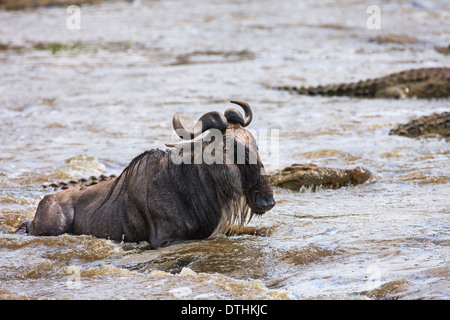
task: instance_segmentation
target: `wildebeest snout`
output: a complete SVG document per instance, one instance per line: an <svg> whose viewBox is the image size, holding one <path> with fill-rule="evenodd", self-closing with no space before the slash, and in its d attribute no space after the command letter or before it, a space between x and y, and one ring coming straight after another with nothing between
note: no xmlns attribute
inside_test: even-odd
<svg viewBox="0 0 450 320"><path fill-rule="evenodd" d="M273 208L274 207L276 203L274 198L272 197L268 198L263 196L259 193L256 193L255 200L257 207L261 209L262 211L266 212Z"/></svg>
<svg viewBox="0 0 450 320"><path fill-rule="evenodd" d="M255 187L250 189L247 196L248 204L254 214L263 214L268 211L274 207L276 203L273 194L273 190L268 180L267 176L261 175L259 179L259 183Z"/></svg>

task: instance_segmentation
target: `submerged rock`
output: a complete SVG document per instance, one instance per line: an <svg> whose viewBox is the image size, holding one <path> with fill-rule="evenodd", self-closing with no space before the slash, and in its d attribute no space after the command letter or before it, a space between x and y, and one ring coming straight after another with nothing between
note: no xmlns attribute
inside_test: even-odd
<svg viewBox="0 0 450 320"><path fill-rule="evenodd" d="M274 89L291 91L305 95L338 96L347 96L373 98L408 98L413 97L426 99L435 98L445 98L450 96L450 68L446 67L438 67L434 68L428 68L412 69L394 73L378 78L349 83L345 83L322 85L314 87L295 87L287 86L277 87Z"/></svg>
<svg viewBox="0 0 450 320"><path fill-rule="evenodd" d="M445 55L449 55L450 53L450 45L446 46L435 46L434 49L438 52Z"/></svg>
<svg viewBox="0 0 450 320"><path fill-rule="evenodd" d="M60 0L2 0L0 3L0 10L15 10L34 9L42 7L48 7L53 6L62 7L66 7L70 5L77 5L101 3L101 2L112 1L110 0L68 0L64 1Z"/></svg>
<svg viewBox="0 0 450 320"><path fill-rule="evenodd" d="M441 113L434 113L430 115L424 116L410 121L405 124L400 124L395 128L390 131L389 135L398 135L408 137L412 137L416 138L421 137L439 137L450 138L450 112L445 112Z"/></svg>
<svg viewBox="0 0 450 320"><path fill-rule="evenodd" d="M416 43L421 42L419 39L411 36L399 34L394 34L390 33L388 34L380 35L373 37L368 40L371 42L375 42L381 44L389 44L393 43L398 44L412 44Z"/></svg>
<svg viewBox="0 0 450 320"><path fill-rule="evenodd" d="M313 164L294 164L285 168L280 172L273 175L269 178L271 182L272 186L279 187L299 191L303 188L307 188L315 191L319 188L332 188L334 189L349 185L354 185L361 184L369 180L373 176L370 171L361 167L358 167L354 169L337 169L325 167L321 167Z"/></svg>

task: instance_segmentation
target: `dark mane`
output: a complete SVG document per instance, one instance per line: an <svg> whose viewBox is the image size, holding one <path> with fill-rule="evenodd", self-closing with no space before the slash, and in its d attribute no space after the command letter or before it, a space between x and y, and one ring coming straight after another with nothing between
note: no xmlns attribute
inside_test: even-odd
<svg viewBox="0 0 450 320"><path fill-rule="evenodd" d="M96 212L106 203L110 200L112 195L116 190L119 183L121 183L120 188L116 194L116 198L111 202L114 203L118 196L123 193L126 188L130 182L129 172L133 170L136 166L140 167L144 159L155 154L160 157L164 155L168 155L169 150L165 151L158 149L151 149L144 152L134 158L129 164L115 180L112 185L107 195L101 204L97 208L95 211Z"/></svg>

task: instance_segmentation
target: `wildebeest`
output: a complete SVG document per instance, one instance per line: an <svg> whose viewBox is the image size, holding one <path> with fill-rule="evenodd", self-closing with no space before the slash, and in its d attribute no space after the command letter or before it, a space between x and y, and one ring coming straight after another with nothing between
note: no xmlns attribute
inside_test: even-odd
<svg viewBox="0 0 450 320"><path fill-rule="evenodd" d="M245 101L230 101L244 108L245 118L234 108L228 108L224 114L214 111L204 114L191 131L186 130L182 125L176 113L173 118L173 126L179 136L184 139L181 144L166 144L175 148L164 151L156 149L145 152L133 159L117 178L88 187L82 187L65 190L45 196L40 202L33 220L23 220L16 229L38 236L56 236L64 233L92 235L98 237L127 242L148 241L151 248L166 246L183 240L208 238L227 231L232 225L245 223L250 208L252 214L262 214L271 209L275 204L272 190L259 157L254 137L245 129L252 121L252 110ZM222 143L213 153L221 155L225 161L216 161L212 163L189 161L178 163L173 162L175 153L182 155L183 159L194 160L196 148L205 151L214 141L197 141L199 134L208 134L214 130L220 132ZM229 154L235 161L242 151L244 162L229 161Z"/></svg>

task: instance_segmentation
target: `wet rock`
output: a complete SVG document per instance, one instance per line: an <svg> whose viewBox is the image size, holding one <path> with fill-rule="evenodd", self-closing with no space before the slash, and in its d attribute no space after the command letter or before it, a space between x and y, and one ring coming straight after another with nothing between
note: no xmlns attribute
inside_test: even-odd
<svg viewBox="0 0 450 320"><path fill-rule="evenodd" d="M15 0L2 0L0 3L0 10L14 10L33 9L41 7L47 7L51 6L66 7L70 5L74 5L91 4L99 3L107 1L112 1L110 0L70 0L66 1L56 0L19 0L21 1Z"/></svg>
<svg viewBox="0 0 450 320"><path fill-rule="evenodd" d="M292 91L304 95L339 96L347 96L371 98L409 98L414 97L423 99L440 98L445 98L450 97L450 68L444 67L438 67L434 68L428 68L412 69L390 74L379 78L349 83L331 84L323 86L311 87L291 87L287 86L277 87L275 89Z"/></svg>
<svg viewBox="0 0 450 320"><path fill-rule="evenodd" d="M349 185L354 185L361 184L369 180L373 175L369 170L359 167L352 169L337 169L325 167L321 167L313 164L294 164L285 168L280 172L275 174L270 177L271 184L276 187L279 187L296 191L300 191L302 189L310 189L311 191L315 191L319 188L330 188L334 189Z"/></svg>
<svg viewBox="0 0 450 320"><path fill-rule="evenodd" d="M369 41L371 42L375 42L379 44L387 44L391 43L402 44L413 44L419 42L420 42L420 40L414 37L403 35L388 33L390 34L379 35L375 37L370 38Z"/></svg>
<svg viewBox="0 0 450 320"><path fill-rule="evenodd" d="M450 53L450 45L446 46L435 46L434 48L437 52L445 55L449 55Z"/></svg>
<svg viewBox="0 0 450 320"><path fill-rule="evenodd" d="M412 120L404 124L400 124L395 128L390 131L389 135L398 135L402 136L415 138L424 137L439 137L450 138L450 112L444 112L442 113L435 113Z"/></svg>
<svg viewBox="0 0 450 320"><path fill-rule="evenodd" d="M175 61L169 64L174 66L178 65L184 65L202 63L202 64L209 63L217 63L234 62L254 59L256 55L252 52L247 50L243 50L239 51L196 51L184 54L178 55Z"/></svg>
<svg viewBox="0 0 450 320"><path fill-rule="evenodd" d="M231 225L229 229L226 233L228 235L251 235L267 237L267 236L271 236L273 233L277 228L277 226L271 226L257 227L251 226L235 225Z"/></svg>
<svg viewBox="0 0 450 320"><path fill-rule="evenodd" d="M410 284L407 280L397 280L395 281L388 282L372 290L368 291L364 291L359 294L364 295L372 299L395 300L402 299L406 293Z"/></svg>
<svg viewBox="0 0 450 320"><path fill-rule="evenodd" d="M123 41L80 41L58 42L57 41L51 42L34 42L30 41L23 45L14 45L10 43L6 43L0 42L0 51L12 51L18 53L22 53L29 52L33 50L42 51L48 51L54 54L61 52L96 52L100 50L104 50L114 52L120 52L127 51L131 49L150 49L145 43L139 42L133 42L129 40L125 40ZM55 103L51 99L46 102L44 98L44 103ZM55 124L51 124L50 127L55 126ZM60 124L56 124L56 126L63 126Z"/></svg>

